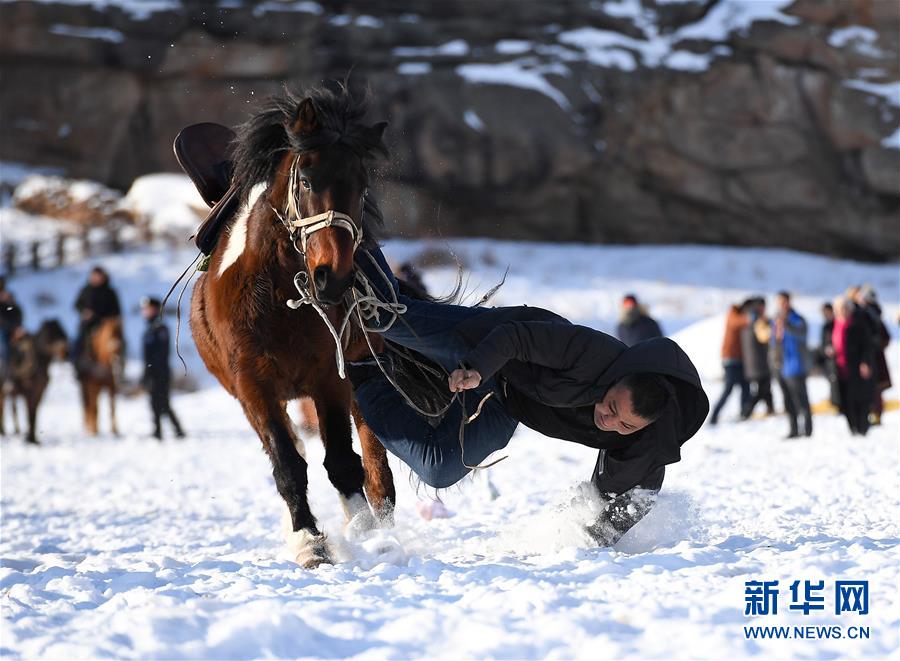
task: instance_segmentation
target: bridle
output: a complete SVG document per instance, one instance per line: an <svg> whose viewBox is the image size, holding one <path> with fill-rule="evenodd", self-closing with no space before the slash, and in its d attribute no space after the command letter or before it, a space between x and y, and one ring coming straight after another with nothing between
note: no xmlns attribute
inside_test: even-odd
<svg viewBox="0 0 900 661"><path fill-rule="evenodd" d="M360 207L360 221L357 225L349 215L332 209L313 216L303 218L300 209L300 190L298 186L298 178L296 170L300 156L296 155L292 163L289 174L289 182L284 211L280 213L272 206L273 210L288 231L292 245L301 256L305 268L305 259L308 240L309 236L318 231L331 227L338 227L349 232L353 241L353 249L354 253L364 240L363 225L363 219L365 212L365 200L367 189L362 192Z"/></svg>
<svg viewBox="0 0 900 661"><path fill-rule="evenodd" d="M391 300L384 301L361 269L354 265L354 283L342 299L346 314L337 329L329 318L321 302L317 300L311 290L305 255L308 238L311 234L329 227L339 227L349 232L353 241L353 256L363 241L362 223L365 213L367 189L362 192L360 204L360 220L358 226L348 214L331 210L303 219L300 210L300 191L297 186L298 179L296 171L299 154L291 165L288 192L283 214L272 206L273 211L288 231L292 245L301 257L302 268L295 274L293 282L301 298L287 300L285 305L294 310L308 304L316 310L335 341L335 358L337 370L341 379L346 378L344 350L348 338L347 331L352 320L356 320L373 359L384 376L411 408L429 418L441 419L455 401L459 399L463 412L458 434L461 462L472 470L489 468L507 457L502 457L488 464L471 466L465 462L464 428L479 416L485 403L495 393L489 392L480 400L474 413L470 415L466 412L463 393L456 394L437 411L426 411L416 404L385 368L370 340L369 333L385 333L406 311L406 305L398 301L389 278L368 252L362 253L368 258L391 292ZM430 366L418 362L420 369L434 372ZM388 316L388 323L380 323L382 313Z"/></svg>

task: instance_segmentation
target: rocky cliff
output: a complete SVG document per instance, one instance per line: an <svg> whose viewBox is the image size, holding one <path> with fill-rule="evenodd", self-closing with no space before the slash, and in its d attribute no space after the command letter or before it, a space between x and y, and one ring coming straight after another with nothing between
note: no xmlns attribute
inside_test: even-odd
<svg viewBox="0 0 900 661"><path fill-rule="evenodd" d="M894 0L532 0L290 1L71 0L67 3L17 1L0 3L0 77L1 159L61 167L68 174L126 188L139 173L176 169L170 142L181 126L201 120L237 124L282 83L309 84L352 71L375 91L375 119L388 119L392 158L379 169L382 205L400 233L493 236L541 240L656 243L687 242L787 247L866 259L892 259L900 256L900 7Z"/></svg>

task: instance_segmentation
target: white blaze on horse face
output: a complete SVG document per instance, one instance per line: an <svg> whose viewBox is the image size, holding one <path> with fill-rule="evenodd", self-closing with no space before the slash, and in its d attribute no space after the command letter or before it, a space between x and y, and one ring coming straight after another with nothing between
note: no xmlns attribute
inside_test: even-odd
<svg viewBox="0 0 900 661"><path fill-rule="evenodd" d="M261 195L265 192L267 185L264 181L253 186L248 196L247 203L240 210L229 232L228 243L218 270L220 278L228 268L234 264L243 253L246 246L247 234L247 225L250 213Z"/></svg>

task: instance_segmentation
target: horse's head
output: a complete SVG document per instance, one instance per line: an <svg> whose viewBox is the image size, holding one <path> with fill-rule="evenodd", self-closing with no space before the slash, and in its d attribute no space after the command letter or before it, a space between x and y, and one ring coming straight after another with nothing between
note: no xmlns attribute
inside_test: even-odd
<svg viewBox="0 0 900 661"><path fill-rule="evenodd" d="M58 319L48 319L43 322L36 335L37 344L40 350L58 360L65 360L68 356L68 337Z"/></svg>
<svg viewBox="0 0 900 661"><path fill-rule="evenodd" d="M302 257L312 293L321 304L337 304L353 282L353 262L355 250L365 238L369 239L373 222L381 219L365 213L369 178L368 163L375 154L388 155L381 139L386 123L371 125L362 122L368 106L366 98L355 99L344 84L334 89L312 89L303 94L274 99L271 107L239 129L235 156L236 180L250 186L264 178L270 183L269 200L291 231L291 236ZM254 171L252 150L284 153L269 172ZM279 130L269 133L269 140L259 138L260 124L280 118Z"/></svg>

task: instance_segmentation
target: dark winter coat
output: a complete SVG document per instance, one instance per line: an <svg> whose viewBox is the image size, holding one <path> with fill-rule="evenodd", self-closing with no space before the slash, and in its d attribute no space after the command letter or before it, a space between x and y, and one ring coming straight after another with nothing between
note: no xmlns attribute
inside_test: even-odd
<svg viewBox="0 0 900 661"><path fill-rule="evenodd" d="M0 333L3 339L8 340L14 330L22 324L23 316L20 306L13 300L5 302L0 302Z"/></svg>
<svg viewBox="0 0 900 661"><path fill-rule="evenodd" d="M871 330L871 323L864 310L857 308L851 316L844 330L845 336L843 349L846 357L846 379L852 392L857 393L860 399L871 399L874 385L873 379L863 379L860 374L860 364L867 364L874 375L876 368L876 346Z"/></svg>
<svg viewBox="0 0 900 661"><path fill-rule="evenodd" d="M824 322L821 330L820 345L820 349L824 352L825 348L832 347L832 338L834 326L834 319Z"/></svg>
<svg viewBox="0 0 900 661"><path fill-rule="evenodd" d="M490 310L461 324L457 330L472 348L464 362L480 373L484 381L498 374L505 386L506 406L509 413L526 425L547 436L574 442L601 450L592 479L601 494L621 495L636 487L659 490L664 474L664 466L680 461L680 446L698 431L709 410L709 403L696 370L688 357L674 341L666 338L651 339L630 348L607 334L571 323L549 311L525 306ZM593 407L620 378L633 373L653 373L667 376L671 394L667 408L658 420L644 429L627 437L598 429L593 423Z"/></svg>
<svg viewBox="0 0 900 661"><path fill-rule="evenodd" d="M664 336L657 322L652 318L641 311L640 308L635 307L628 311L617 326L616 333L618 339L628 346L632 346L642 341Z"/></svg>
<svg viewBox="0 0 900 661"><path fill-rule="evenodd" d="M889 389L892 385L885 352L890 342L890 333L881 318L881 307L876 303L869 303L864 309L868 313L873 333L873 341L875 352L873 369L875 374L876 387L879 392Z"/></svg>
<svg viewBox="0 0 900 661"><path fill-rule="evenodd" d="M497 375L504 388L506 411L527 426L547 436L600 449L591 481L609 506L588 530L601 545L612 544L648 511L652 502L642 497L645 489L654 494L662 487L665 465L680 461L680 446L698 431L709 411L709 403L694 365L680 347L668 338L654 338L630 347L604 333L577 325L547 310L525 306L493 309L462 323L457 330L472 349L463 362L480 373L485 381ZM632 373L652 373L666 375L671 397L662 417L644 429L627 436L598 429L593 421L593 407L620 378Z"/></svg>
<svg viewBox="0 0 900 661"><path fill-rule="evenodd" d="M99 286L86 285L81 289L75 303L75 309L81 314L87 310L93 313L88 323L95 326L99 321L107 318L119 316L121 312L118 296L108 283L107 283Z"/></svg>
<svg viewBox="0 0 900 661"><path fill-rule="evenodd" d="M154 319L147 326L142 337L144 368L143 385L147 386L148 382L163 382L168 383L170 376L169 360L170 350L170 340L169 331L166 325Z"/></svg>
<svg viewBox="0 0 900 661"><path fill-rule="evenodd" d="M759 323L766 323L758 317L750 324L741 328L741 348L743 359L745 378L750 381L759 381L771 378L768 353L769 349L768 343L760 341L755 327Z"/></svg>

